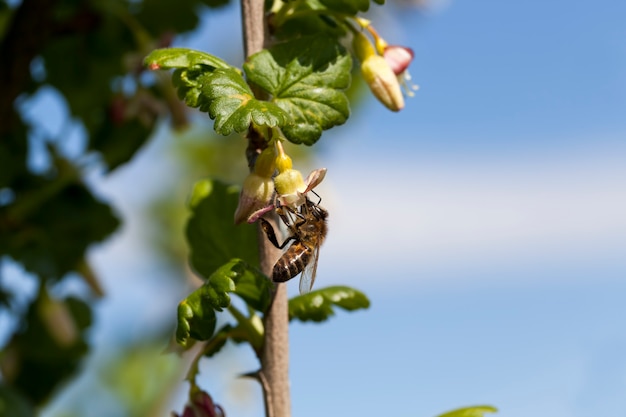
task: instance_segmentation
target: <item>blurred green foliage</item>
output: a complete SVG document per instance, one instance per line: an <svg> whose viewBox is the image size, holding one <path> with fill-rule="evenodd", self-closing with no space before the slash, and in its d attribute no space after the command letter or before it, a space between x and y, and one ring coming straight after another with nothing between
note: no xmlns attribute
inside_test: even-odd
<svg viewBox="0 0 626 417"><path fill-rule="evenodd" d="M121 221L114 208L97 196L85 177L95 164L111 173L130 160L152 135L160 117L170 113L174 128L186 126L186 118L169 82L145 73L142 58L152 49L169 45L174 35L197 29L202 11L227 4L222 0L46 0L24 0L20 2L0 0L0 165L0 275L5 262L16 262L37 280L35 295L19 303L13 302L17 295L0 281L0 307L14 319L15 327L0 350L0 368L2 372L0 391L0 415L27 416L47 402L60 386L74 376L90 349L86 336L90 328L93 302L100 294L100 288L86 260L87 251L95 244L106 239L119 228ZM83 152L73 152L71 158L64 154L68 137L62 133L52 138L38 117L24 118L23 105L43 88L59 92L71 118L61 123L81 126L85 131ZM83 277L93 291L85 298L55 298L53 289L64 284L70 275ZM44 131L44 148L34 146L34 135L40 139ZM47 163L34 166L34 158Z"/></svg>

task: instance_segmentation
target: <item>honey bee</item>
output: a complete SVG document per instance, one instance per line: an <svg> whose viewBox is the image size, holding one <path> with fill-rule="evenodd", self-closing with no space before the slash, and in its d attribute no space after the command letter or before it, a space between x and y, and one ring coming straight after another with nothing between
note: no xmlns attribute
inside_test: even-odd
<svg viewBox="0 0 626 417"><path fill-rule="evenodd" d="M281 244L278 243L274 230L267 220L260 218L261 226L271 243L279 249L283 249L289 242L294 241L285 253L281 256L273 267L272 278L274 282L285 282L302 272L299 288L301 294L309 292L315 280L319 251L327 233L327 223L328 211L307 198L297 211L288 206L280 206L276 208L277 213L292 234Z"/></svg>

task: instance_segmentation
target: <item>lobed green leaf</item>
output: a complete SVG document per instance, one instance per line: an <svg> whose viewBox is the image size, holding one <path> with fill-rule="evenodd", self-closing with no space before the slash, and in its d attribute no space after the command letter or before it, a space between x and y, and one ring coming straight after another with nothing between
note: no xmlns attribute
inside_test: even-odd
<svg viewBox="0 0 626 417"><path fill-rule="evenodd" d="M289 300L289 320L296 319L303 321L310 321L319 322L324 321L334 314L333 307L339 307L345 310L350 311L368 308L370 304L369 299L361 292L353 288L342 286L333 286L314 291L294 297Z"/></svg>
<svg viewBox="0 0 626 417"><path fill-rule="evenodd" d="M210 117L215 120L215 131L219 134L226 136L234 132L240 133L246 131L252 123L261 126L275 127L284 125L288 121L287 114L282 109L273 103L256 99L246 82L235 69L216 69L201 87L201 91L206 98L208 107L201 101L200 110L208 111Z"/></svg>
<svg viewBox="0 0 626 417"><path fill-rule="evenodd" d="M249 80L272 95L272 102L287 113L291 122L282 127L283 132L290 142L312 145L320 138L322 131L345 122L350 114L348 99L343 92L350 84L351 59L343 47L329 36L318 36L301 38L280 44L251 56L244 66L244 70Z"/></svg>
<svg viewBox="0 0 626 417"><path fill-rule="evenodd" d="M170 48L153 51L143 62L151 69L176 69L172 77L173 84L178 89L178 95L187 105L208 113L211 119L215 120L214 130L219 134L226 136L235 132L240 133L246 131L251 124L270 127L282 126L288 122L288 117L284 110L272 103L256 99L252 91L242 76L241 71L229 65L224 61L207 53L181 48Z"/></svg>
<svg viewBox="0 0 626 417"><path fill-rule="evenodd" d="M438 416L439 417L484 417L484 413L494 413L498 411L495 407L487 405L483 405L481 406L475 406L462 408L447 412Z"/></svg>

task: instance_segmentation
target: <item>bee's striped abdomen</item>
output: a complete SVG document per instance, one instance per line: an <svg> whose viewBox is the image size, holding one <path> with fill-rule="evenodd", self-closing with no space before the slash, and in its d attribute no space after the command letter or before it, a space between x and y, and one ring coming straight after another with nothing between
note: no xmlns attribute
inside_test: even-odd
<svg viewBox="0 0 626 417"><path fill-rule="evenodd" d="M291 246L288 249L276 263L273 268L273 281L278 282L284 282L289 280L302 272L311 259L312 250L298 241Z"/></svg>

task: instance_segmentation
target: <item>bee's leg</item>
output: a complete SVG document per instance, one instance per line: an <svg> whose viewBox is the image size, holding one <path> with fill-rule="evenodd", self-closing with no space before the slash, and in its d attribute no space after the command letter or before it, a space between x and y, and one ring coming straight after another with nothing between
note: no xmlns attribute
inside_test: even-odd
<svg viewBox="0 0 626 417"><path fill-rule="evenodd" d="M270 223L262 218L258 220L260 220L262 229L266 234L269 240L273 245L279 249L283 249L289 242L295 239L295 237L291 236L284 241L281 246L278 242L274 230Z"/></svg>
<svg viewBox="0 0 626 417"><path fill-rule="evenodd" d="M318 205L320 204L322 200L321 196L314 191L315 190L310 190L310 192L312 192L317 198L318 196L318 202L314 205Z"/></svg>
<svg viewBox="0 0 626 417"><path fill-rule="evenodd" d="M299 213L295 210L288 206L282 206L276 210L277 213L283 222L292 232L292 233L296 233L296 229L305 223L306 219L303 215ZM300 221L296 222L297 219L300 219Z"/></svg>

